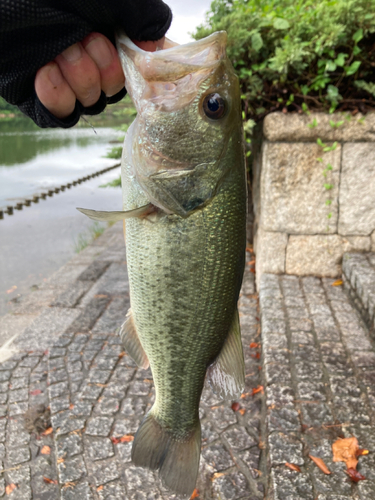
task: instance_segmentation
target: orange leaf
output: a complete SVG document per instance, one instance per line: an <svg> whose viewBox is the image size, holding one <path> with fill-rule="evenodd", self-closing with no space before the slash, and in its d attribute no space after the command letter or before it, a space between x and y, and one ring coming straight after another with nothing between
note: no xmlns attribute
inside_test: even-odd
<svg viewBox="0 0 375 500"><path fill-rule="evenodd" d="M134 436L130 435L125 435L121 437L120 440L121 443L127 442L131 442L134 441Z"/></svg>
<svg viewBox="0 0 375 500"><path fill-rule="evenodd" d="M16 485L14 483L10 483L12 484L7 485L5 490L7 495L11 494L16 488Z"/></svg>
<svg viewBox="0 0 375 500"><path fill-rule="evenodd" d="M118 356L119 359L121 359L127 354L124 352L125 351L121 352Z"/></svg>
<svg viewBox="0 0 375 500"><path fill-rule="evenodd" d="M251 354L251 357L255 359L260 359L261 356L259 352L255 353L257 354Z"/></svg>
<svg viewBox="0 0 375 500"><path fill-rule="evenodd" d="M231 406L231 409L235 412L239 410L240 408L240 404L237 402L233 402Z"/></svg>
<svg viewBox="0 0 375 500"><path fill-rule="evenodd" d="M221 472L217 472L213 474L212 479L213 480L214 480L221 477L225 475L225 474Z"/></svg>
<svg viewBox="0 0 375 500"><path fill-rule="evenodd" d="M314 462L324 473L328 475L331 474L331 473L327 467L324 462L321 458L315 457L311 455L308 456L314 461Z"/></svg>
<svg viewBox="0 0 375 500"><path fill-rule="evenodd" d="M346 463L347 469L356 469L358 463L357 454L359 447L357 438L353 437L351 438L339 439L334 443L332 444L333 458L333 462L339 462L341 461Z"/></svg>
<svg viewBox="0 0 375 500"><path fill-rule="evenodd" d="M252 260L247 263L250 267L251 266L255 264L255 260Z"/></svg>
<svg viewBox="0 0 375 500"><path fill-rule="evenodd" d="M105 488L103 487L105 486L101 485L96 488L98 492L99 491L101 491Z"/></svg>
<svg viewBox="0 0 375 500"><path fill-rule="evenodd" d="M58 484L58 482L59 481L55 480L45 477L43 477L44 482L48 484Z"/></svg>
<svg viewBox="0 0 375 500"><path fill-rule="evenodd" d="M239 413L243 416L245 414L246 410L242 408L242 409L239 410Z"/></svg>
<svg viewBox="0 0 375 500"><path fill-rule="evenodd" d="M250 343L250 348L258 348L260 345L260 343L255 342L251 342L253 343Z"/></svg>
<svg viewBox="0 0 375 500"><path fill-rule="evenodd" d="M51 448L49 446L45 445L46 446L43 446L41 450L41 454L45 455L49 455L51 452Z"/></svg>
<svg viewBox="0 0 375 500"><path fill-rule="evenodd" d="M343 280L339 279L337 280L330 285L332 286L341 286L343 284Z"/></svg>
<svg viewBox="0 0 375 500"><path fill-rule="evenodd" d="M199 491L198 489L194 489L194 490L190 498L190 500L194 500L194 499L199 497Z"/></svg>
<svg viewBox="0 0 375 500"><path fill-rule="evenodd" d="M43 432L42 435L42 436L46 436L52 433L53 432L53 428L51 427L50 427L46 429L47 430Z"/></svg>
<svg viewBox="0 0 375 500"><path fill-rule="evenodd" d="M367 455L369 454L369 450L363 449L358 449L356 453L356 456L360 456Z"/></svg>
<svg viewBox="0 0 375 500"><path fill-rule="evenodd" d="M69 408L71 411L74 407L74 405L72 402L69 406Z"/></svg>
<svg viewBox="0 0 375 500"><path fill-rule="evenodd" d="M362 480L366 480L366 477L365 477L359 473L356 469L352 468L348 468L345 472L347 473L352 481L357 483L358 482Z"/></svg>
<svg viewBox="0 0 375 500"><path fill-rule="evenodd" d="M291 463L285 463L285 466L291 469L292 470L297 472L301 472L301 470L299 466Z"/></svg>
<svg viewBox="0 0 375 500"><path fill-rule="evenodd" d="M258 386L257 388L253 388L252 390L252 394L253 396L257 394L258 393L262 393L262 394L264 393L264 389L262 385Z"/></svg>
<svg viewBox="0 0 375 500"><path fill-rule="evenodd" d="M65 461L64 457L60 457L57 461L56 460L57 464L63 463Z"/></svg>

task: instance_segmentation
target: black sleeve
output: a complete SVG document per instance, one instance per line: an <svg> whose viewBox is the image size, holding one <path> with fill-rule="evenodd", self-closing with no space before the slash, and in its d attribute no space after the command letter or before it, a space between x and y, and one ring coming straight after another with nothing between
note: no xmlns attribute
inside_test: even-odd
<svg viewBox="0 0 375 500"><path fill-rule="evenodd" d="M172 15L168 6L161 0L0 0L0 94L8 102L16 105L41 127L69 127L74 125L82 114L96 114L102 111L107 103L116 102L126 94L124 90L108 100L103 93L97 104L89 108L85 108L77 101L75 111L66 119L58 121L41 103L34 92L34 81L37 70L48 63L69 46L81 40L94 31L102 33L114 43L114 32L118 29L124 30L130 38L142 41L160 39L167 31L171 23Z"/></svg>

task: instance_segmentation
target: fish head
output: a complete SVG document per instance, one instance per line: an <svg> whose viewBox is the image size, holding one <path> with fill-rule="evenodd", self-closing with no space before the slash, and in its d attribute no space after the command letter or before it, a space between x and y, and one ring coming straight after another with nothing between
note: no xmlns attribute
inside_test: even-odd
<svg viewBox="0 0 375 500"><path fill-rule="evenodd" d="M172 213L185 217L198 208L208 203L214 196L223 178L231 166L225 159L234 129L241 129L241 113L239 84L231 64L226 55L226 44L227 36L225 32L217 32L204 39L183 45L178 45L166 40L167 49L154 52L146 52L139 48L124 35L118 36L117 44L125 75L126 87L136 107L137 116L125 143L127 158L140 185L154 204L168 213Z"/></svg>

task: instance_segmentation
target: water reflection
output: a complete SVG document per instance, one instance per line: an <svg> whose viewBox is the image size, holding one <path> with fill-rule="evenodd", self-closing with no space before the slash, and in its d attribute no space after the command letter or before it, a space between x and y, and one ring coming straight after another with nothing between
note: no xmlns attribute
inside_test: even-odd
<svg viewBox="0 0 375 500"><path fill-rule="evenodd" d="M0 123L0 206L5 205L12 200L24 198L44 189L57 186L114 164L115 160L104 158L111 146L113 141L119 140L123 137L124 133L116 129L107 127L89 128L76 127L72 129L39 129L29 120L18 123L18 130L12 122Z"/></svg>

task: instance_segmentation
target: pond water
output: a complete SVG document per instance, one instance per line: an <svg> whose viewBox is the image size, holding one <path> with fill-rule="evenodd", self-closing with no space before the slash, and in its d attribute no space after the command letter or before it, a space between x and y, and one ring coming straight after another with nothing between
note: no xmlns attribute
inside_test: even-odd
<svg viewBox="0 0 375 500"><path fill-rule="evenodd" d="M6 214L0 222L0 316L7 312L10 302L27 293L58 269L75 255L77 251L92 240L100 225L104 228L104 224L94 223L76 210L77 206L101 210L122 210L121 189L117 187L99 187L119 177L121 167L117 168L65 191L26 207L10 216ZM55 129L38 129L29 119L23 118L0 123L0 206L15 205L15 200L23 199L51 187L56 187L116 164L120 160L110 159L104 157L113 146L119 146L124 133L109 125L120 123L107 120L102 127L103 119L96 128L77 126L69 130Z"/></svg>
<svg viewBox="0 0 375 500"><path fill-rule="evenodd" d="M9 204L13 204L14 200L25 198L51 187L55 187L117 163L112 159L105 158L113 143L123 138L124 132L108 127L87 128L77 127L70 129L35 129L30 120L19 120L16 124L8 122L0 124L0 207Z"/></svg>

